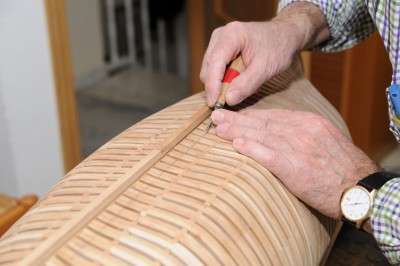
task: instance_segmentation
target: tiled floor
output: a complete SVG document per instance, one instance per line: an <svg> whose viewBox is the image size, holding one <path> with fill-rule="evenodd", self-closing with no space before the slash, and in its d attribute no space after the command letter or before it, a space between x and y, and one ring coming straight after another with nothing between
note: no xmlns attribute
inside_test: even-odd
<svg viewBox="0 0 400 266"><path fill-rule="evenodd" d="M83 156L85 158L96 150L101 146L121 132L142 119L188 96L189 92L187 81L167 74L155 74L139 68L134 68L122 72L93 86L78 91L77 95Z"/></svg>
<svg viewBox="0 0 400 266"><path fill-rule="evenodd" d="M89 155L113 137L142 119L188 96L187 82L178 78L166 75L156 75L140 69L132 69L123 72L95 86L82 90L77 93L82 142L84 157ZM344 226L336 241L326 265L389 265L381 253L373 237L360 231ZM400 147L385 158L381 163L386 169L400 172Z"/></svg>

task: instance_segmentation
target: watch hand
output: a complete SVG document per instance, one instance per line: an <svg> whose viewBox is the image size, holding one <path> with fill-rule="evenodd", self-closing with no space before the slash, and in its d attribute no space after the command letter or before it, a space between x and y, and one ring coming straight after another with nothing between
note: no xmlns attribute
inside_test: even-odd
<svg viewBox="0 0 400 266"><path fill-rule="evenodd" d="M345 204L344 206L358 205L366 204L367 203L363 203L355 202L356 203Z"/></svg>

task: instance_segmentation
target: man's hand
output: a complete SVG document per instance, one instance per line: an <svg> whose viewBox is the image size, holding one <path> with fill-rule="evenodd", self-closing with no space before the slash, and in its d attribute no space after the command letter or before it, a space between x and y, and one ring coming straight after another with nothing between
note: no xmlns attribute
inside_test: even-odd
<svg viewBox="0 0 400 266"><path fill-rule="evenodd" d="M239 152L257 161L271 171L294 195L313 208L326 215L336 219L340 218L340 198L344 190L354 184L360 179L379 170L378 166L350 141L332 122L314 113L288 110L272 109L268 110L248 110L236 113L225 110L217 110L212 113L212 120L217 125L216 130L218 136L233 141L234 148Z"/></svg>
<svg viewBox="0 0 400 266"><path fill-rule="evenodd" d="M200 77L205 84L205 88L209 106L213 106L220 93L221 81L227 64L236 58L240 52L247 70L233 80L230 85L226 95L226 100L229 105L235 105L253 93L260 87L263 82L288 68L292 61L293 57L298 51L293 47L291 37L287 38L283 37L278 33L280 29L271 22L251 22L245 23L237 22L233 22L224 27L216 29L213 33L207 50L204 57L201 70ZM285 35L292 36L288 30Z"/></svg>
<svg viewBox="0 0 400 266"><path fill-rule="evenodd" d="M227 91L226 98L228 105L236 105L257 90L262 83L287 69L291 64L294 57L303 49L314 45L329 37L329 30L326 24L324 16L318 7L310 3L302 3L289 4L274 20L266 22L232 22L223 27L216 29L213 33L203 60L200 76L200 79L204 82L209 106L213 106L221 92L221 82L227 64L241 53L246 69L241 75L234 79Z"/></svg>

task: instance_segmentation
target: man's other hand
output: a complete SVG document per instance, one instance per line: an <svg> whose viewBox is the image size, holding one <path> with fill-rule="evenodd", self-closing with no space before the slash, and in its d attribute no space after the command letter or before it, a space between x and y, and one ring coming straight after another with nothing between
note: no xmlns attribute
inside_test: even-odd
<svg viewBox="0 0 400 266"><path fill-rule="evenodd" d="M305 203L326 215L336 219L340 218L340 198L344 190L360 179L380 169L365 153L358 148L330 121L316 114L309 112L275 109L267 110L248 110L237 113L225 110L217 110L212 113L212 119L216 126L217 136L233 141L233 146L238 152L255 160L271 171L291 192Z"/></svg>

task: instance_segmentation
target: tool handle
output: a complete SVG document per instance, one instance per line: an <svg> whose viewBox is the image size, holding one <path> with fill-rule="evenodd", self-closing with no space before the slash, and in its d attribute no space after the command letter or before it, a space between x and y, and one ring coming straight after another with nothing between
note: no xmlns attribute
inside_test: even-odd
<svg viewBox="0 0 400 266"><path fill-rule="evenodd" d="M219 109L223 107L226 101L225 95L226 91L229 86L229 85L234 78L244 71L245 67L241 56L240 54L236 59L229 64L226 71L225 72L222 85L222 90L220 96L217 101L215 105L215 109Z"/></svg>

